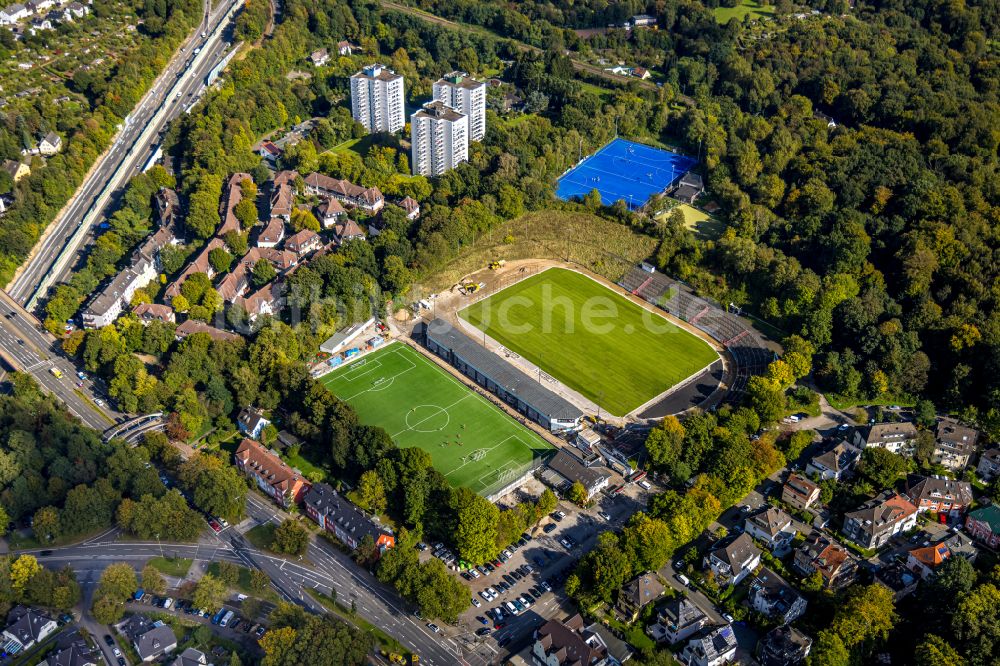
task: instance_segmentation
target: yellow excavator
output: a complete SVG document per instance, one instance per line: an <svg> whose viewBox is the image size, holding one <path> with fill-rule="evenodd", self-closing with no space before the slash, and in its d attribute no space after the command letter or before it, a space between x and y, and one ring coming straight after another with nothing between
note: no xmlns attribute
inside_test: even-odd
<svg viewBox="0 0 1000 666"><path fill-rule="evenodd" d="M497 270L505 266L506 261L501 259L502 260L496 260L492 261L489 265L489 270Z"/></svg>

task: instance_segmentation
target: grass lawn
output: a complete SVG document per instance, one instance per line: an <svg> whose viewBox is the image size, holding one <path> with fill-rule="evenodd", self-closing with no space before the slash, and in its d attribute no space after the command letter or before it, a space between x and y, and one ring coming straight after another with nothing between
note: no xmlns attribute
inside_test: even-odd
<svg viewBox="0 0 1000 666"><path fill-rule="evenodd" d="M372 624L357 614L353 614L341 606L341 603L330 596L322 593L315 589L307 588L308 593L326 608L346 622L372 635L383 650L406 657L410 656L410 651L380 628Z"/></svg>
<svg viewBox="0 0 1000 666"><path fill-rule="evenodd" d="M270 587L262 593L253 590L250 585L250 578L251 570L245 567L238 566L239 572L239 577L237 582L234 587L238 591L249 596L274 603L278 603L280 599L274 589ZM218 578L219 575L219 568L217 562L213 562L207 567L207 572Z"/></svg>
<svg viewBox="0 0 1000 666"><path fill-rule="evenodd" d="M735 18L742 20L744 16L749 15L754 19L758 19L772 16L775 8L771 5L766 5L756 0L743 0L740 4L735 7L718 7L713 10L716 20L720 24L726 24L730 19Z"/></svg>
<svg viewBox="0 0 1000 666"><path fill-rule="evenodd" d="M178 578L182 578L186 576L192 564L192 559L183 558L155 557L149 560L147 564L159 570L162 574Z"/></svg>
<svg viewBox="0 0 1000 666"><path fill-rule="evenodd" d="M724 224L716 218L685 203L681 203L656 216L657 221L663 221L675 210L680 210L684 216L684 226L703 239L716 239L720 237L725 228Z"/></svg>
<svg viewBox="0 0 1000 666"><path fill-rule="evenodd" d="M483 397L473 391L418 352L400 343L390 344L325 376L320 380L331 391L354 408L363 423L383 427L401 448L420 447L430 454L434 467L446 477L451 485L467 487L478 493L486 495L535 458L553 450L550 444L518 423Z"/></svg>
<svg viewBox="0 0 1000 666"><path fill-rule="evenodd" d="M327 472L302 456L301 451L291 456L286 450L281 456L290 466L299 470L308 479L313 482L317 482L326 481Z"/></svg>
<svg viewBox="0 0 1000 666"><path fill-rule="evenodd" d="M586 276L574 271L553 268L528 278L462 310L459 315L488 334L495 340L617 416L624 416L717 360L719 356L707 343Z"/></svg>
<svg viewBox="0 0 1000 666"><path fill-rule="evenodd" d="M268 522L256 526L245 533L245 537L259 550L270 551L274 536L274 532L276 528L276 524Z"/></svg>

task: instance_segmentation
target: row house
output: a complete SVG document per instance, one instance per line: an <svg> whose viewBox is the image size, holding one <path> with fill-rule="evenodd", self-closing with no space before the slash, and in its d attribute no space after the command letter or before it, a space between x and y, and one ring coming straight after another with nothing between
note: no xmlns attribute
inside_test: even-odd
<svg viewBox="0 0 1000 666"><path fill-rule="evenodd" d="M340 201L332 197L323 197L321 201L314 210L317 219L325 229L333 228L337 223L346 217L346 210L340 202Z"/></svg>
<svg viewBox="0 0 1000 666"><path fill-rule="evenodd" d="M887 491L867 502L855 511L845 514L843 531L846 537L863 548L876 549L882 546L892 537L915 527L917 520L917 508L904 497Z"/></svg>
<svg viewBox="0 0 1000 666"><path fill-rule="evenodd" d="M291 214L294 203L293 183L297 173L293 171L283 171L278 174L273 182L270 200L270 212L272 219L276 217L282 218L286 222L290 221Z"/></svg>
<svg viewBox="0 0 1000 666"><path fill-rule="evenodd" d="M163 298L168 304L175 297L181 293L181 289L185 281L191 276L197 273L204 273L211 280L216 273L210 262L209 257L212 250L218 248L225 248L225 242L219 237L211 238L202 250L184 269L173 282L166 287Z"/></svg>
<svg viewBox="0 0 1000 666"><path fill-rule="evenodd" d="M241 231L241 224L235 214L235 208L242 201L243 195L242 182L254 183L251 175L246 173L238 172L231 175L227 183L225 192L220 204L219 212L222 222L215 235L220 238L230 231Z"/></svg>
<svg viewBox="0 0 1000 666"><path fill-rule="evenodd" d="M146 303L141 303L134 307L132 312L143 325L147 325L151 322L156 321L164 323L174 323L176 319L174 311L170 306L158 304Z"/></svg>
<svg viewBox="0 0 1000 666"><path fill-rule="evenodd" d="M384 198L378 187L365 188L354 184L346 180L336 179L317 172L314 172L305 177L304 181L307 193L319 196L324 196L333 198L348 206L359 208L370 213L376 213L384 207Z"/></svg>
<svg viewBox="0 0 1000 666"><path fill-rule="evenodd" d="M289 237L285 242L285 250L294 253L301 258L321 248L323 244L322 239L317 233L309 229L304 229Z"/></svg>
<svg viewBox="0 0 1000 666"><path fill-rule="evenodd" d="M284 289L282 280L274 280L247 296L234 299L233 303L241 306L247 314L249 323L254 323L260 316L275 316L279 311L283 303Z"/></svg>
<svg viewBox="0 0 1000 666"><path fill-rule="evenodd" d="M243 474L255 482L260 489L267 494L280 506L286 509L300 502L310 486L298 471L291 468L275 453L267 449L260 443L250 439L243 439L235 454L235 463Z"/></svg>
<svg viewBox="0 0 1000 666"><path fill-rule="evenodd" d="M251 248L246 255L238 260L235 266L219 283L217 287L218 292L225 302L232 303L238 298L244 295L250 284L253 269L257 262L263 260L270 261L279 275L285 273L297 265L298 259L295 254L284 250L279 250L272 248Z"/></svg>
<svg viewBox="0 0 1000 666"><path fill-rule="evenodd" d="M395 537L391 530L384 527L354 504L338 493L329 484L317 483L306 492L303 498L305 513L323 529L333 535L350 549L358 549L366 536L370 538L380 554L395 546Z"/></svg>
<svg viewBox="0 0 1000 666"><path fill-rule="evenodd" d="M911 475L907 480L906 487L903 494L910 502L916 506L918 512L930 511L941 514L945 514L953 518L957 517L967 509L973 501L972 488L971 484L965 481L952 480L939 476L926 476Z"/></svg>
<svg viewBox="0 0 1000 666"><path fill-rule="evenodd" d="M285 220L280 217L271 217L270 221L259 233L257 237L256 244L257 248L274 248L285 238Z"/></svg>

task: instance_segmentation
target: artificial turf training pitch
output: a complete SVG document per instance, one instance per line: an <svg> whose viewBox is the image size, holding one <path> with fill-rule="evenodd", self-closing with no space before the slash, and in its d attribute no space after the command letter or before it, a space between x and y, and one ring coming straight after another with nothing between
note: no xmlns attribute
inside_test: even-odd
<svg viewBox="0 0 1000 666"><path fill-rule="evenodd" d="M430 454L435 468L446 477L452 486L463 486L485 496L514 480L536 457L550 453L554 447L414 350L400 343L390 344L324 376L321 380L328 389L355 409L362 423L383 427L401 448L420 447Z"/></svg>
<svg viewBox="0 0 1000 666"><path fill-rule="evenodd" d="M624 416L716 361L719 356L706 342L588 277L571 270L551 268L500 291L462 310L459 315L501 344L616 416Z"/></svg>

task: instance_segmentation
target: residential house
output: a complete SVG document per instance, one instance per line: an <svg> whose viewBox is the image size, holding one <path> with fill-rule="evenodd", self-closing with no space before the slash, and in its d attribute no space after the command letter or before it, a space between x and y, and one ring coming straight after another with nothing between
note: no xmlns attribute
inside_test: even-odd
<svg viewBox="0 0 1000 666"><path fill-rule="evenodd" d="M236 463L241 472L256 482L259 488L270 496L280 507L287 508L300 502L310 485L297 470L292 469L275 454L254 440L244 439L239 446L235 454Z"/></svg>
<svg viewBox="0 0 1000 666"><path fill-rule="evenodd" d="M972 538L954 528L951 535L939 543L948 547L952 557L960 557L974 564L979 554L979 550Z"/></svg>
<svg viewBox="0 0 1000 666"><path fill-rule="evenodd" d="M406 218L412 221L420 217L420 206L418 202L412 198L408 196L402 199L398 204L406 213Z"/></svg>
<svg viewBox="0 0 1000 666"><path fill-rule="evenodd" d="M779 620L783 624L788 624L804 614L808 602L789 583L772 571L764 567L753 579L750 583L748 597L752 608L770 618Z"/></svg>
<svg viewBox="0 0 1000 666"><path fill-rule="evenodd" d="M62 145L62 138L54 132L49 131L38 144L38 153L44 156L50 156L58 153L61 149Z"/></svg>
<svg viewBox="0 0 1000 666"><path fill-rule="evenodd" d="M20 3L15 3L5 7L4 9L0 10L0 25L12 25L25 18L29 15L28 11L25 5Z"/></svg>
<svg viewBox="0 0 1000 666"><path fill-rule="evenodd" d="M903 455L911 455L916 445L917 431L915 425L910 422L886 422L855 428L853 444L861 449L872 447L885 448L891 452Z"/></svg>
<svg viewBox="0 0 1000 666"><path fill-rule="evenodd" d="M631 659L635 651L630 644L623 640L608 626L599 622L594 622L580 630L589 644L600 652L606 653L603 662L603 666L621 666Z"/></svg>
<svg viewBox="0 0 1000 666"><path fill-rule="evenodd" d="M338 42L337 47L338 54L342 56L349 56L353 55L353 51L357 48L345 40L343 40Z"/></svg>
<svg viewBox="0 0 1000 666"><path fill-rule="evenodd" d="M212 666L207 657L203 652L192 647L188 647L173 661L171 666Z"/></svg>
<svg viewBox="0 0 1000 666"><path fill-rule="evenodd" d="M346 217L346 211L342 204L338 200L331 197L324 197L319 205L315 208L317 220L322 224L324 229L329 229L334 227L337 222Z"/></svg>
<svg viewBox="0 0 1000 666"><path fill-rule="evenodd" d="M146 303L141 303L133 308L132 312L139 320L144 325L154 321L174 323L176 320L174 311L170 306L158 304Z"/></svg>
<svg viewBox="0 0 1000 666"><path fill-rule="evenodd" d="M180 211L180 205L179 198L175 190L170 188L161 187L154 196L154 208L159 225L164 227L173 226L174 222Z"/></svg>
<svg viewBox="0 0 1000 666"><path fill-rule="evenodd" d="M348 241L355 240L364 240L365 236L364 232L354 220L347 218L338 221L334 226L334 236L335 240L338 244L342 244Z"/></svg>
<svg viewBox="0 0 1000 666"><path fill-rule="evenodd" d="M300 258L322 247L323 243L321 237L315 232L309 229L304 229L289 237L285 242L285 249L296 254Z"/></svg>
<svg viewBox="0 0 1000 666"><path fill-rule="evenodd" d="M961 424L955 420L947 418L938 419L935 431L935 448L932 461L954 471L963 471L968 465L971 457L975 452L979 431Z"/></svg>
<svg viewBox="0 0 1000 666"><path fill-rule="evenodd" d="M657 24L657 17L646 14L632 16L631 25L636 28L643 27L655 27Z"/></svg>
<svg viewBox="0 0 1000 666"><path fill-rule="evenodd" d="M917 508L904 497L887 491L865 503L855 511L845 514L843 532L848 539L865 548L876 549L882 546L892 537L915 527L917 520Z"/></svg>
<svg viewBox="0 0 1000 666"><path fill-rule="evenodd" d="M932 576L936 570L952 557L951 551L943 542L923 547L919 547L909 551L907 558L906 567L921 578L925 580Z"/></svg>
<svg viewBox="0 0 1000 666"><path fill-rule="evenodd" d="M846 441L842 441L826 452L818 455L811 459L804 470L807 475L817 475L822 481L831 479L840 481L851 473L859 459L861 454L861 450Z"/></svg>
<svg viewBox="0 0 1000 666"><path fill-rule="evenodd" d="M807 577L819 572L822 576L824 588L833 590L845 588L855 581L858 571L858 560L843 546L819 531L812 533L794 553L793 568L802 575Z"/></svg>
<svg viewBox="0 0 1000 666"><path fill-rule="evenodd" d="M707 553L704 559L704 565L713 572L717 585L724 586L730 584L736 585L749 575L760 563L762 552L753 542L752 538L745 533L734 537L729 537L721 541Z"/></svg>
<svg viewBox="0 0 1000 666"><path fill-rule="evenodd" d="M757 660L761 666L795 666L804 663L810 652L813 641L810 637L796 629L787 625L782 625L774 629L759 640L756 651Z"/></svg>
<svg viewBox="0 0 1000 666"><path fill-rule="evenodd" d="M582 632L583 626L582 619L577 615L564 623L554 619L548 621L535 631L534 640L531 651L532 663L538 666L604 666L606 653L604 646L594 641L588 642L587 637Z"/></svg>
<svg viewBox="0 0 1000 666"><path fill-rule="evenodd" d="M395 545L395 537L392 531L382 525L354 504L338 493L330 485L318 483L313 485L303 497L304 512L323 529L332 534L350 549L357 549L366 536L371 538L373 544L381 554Z"/></svg>
<svg viewBox="0 0 1000 666"><path fill-rule="evenodd" d="M893 594L894 601L898 602L916 590L919 583L919 577L899 562L894 562L889 565L881 568L874 574L874 580L888 588Z"/></svg>
<svg viewBox="0 0 1000 666"><path fill-rule="evenodd" d="M384 206L384 197L377 187L365 188L354 184L349 181L332 178L318 172L314 172L305 177L304 181L307 193L319 196L326 196L334 198L349 206L360 208L374 214Z"/></svg>
<svg viewBox="0 0 1000 666"><path fill-rule="evenodd" d="M992 549L1000 548L1000 508L995 503L969 512L966 517L965 530L972 538Z"/></svg>
<svg viewBox="0 0 1000 666"><path fill-rule="evenodd" d="M712 627L703 634L691 639L686 645L678 657L679 661L686 666L719 666L733 662L737 651L737 640L731 625L727 624Z"/></svg>
<svg viewBox="0 0 1000 666"><path fill-rule="evenodd" d="M687 172L680 180L671 194L672 197L687 204L693 204L698 197L704 192L704 182L701 175L691 172Z"/></svg>
<svg viewBox="0 0 1000 666"><path fill-rule="evenodd" d="M2 634L3 650L10 655L22 652L43 641L58 628L57 622L40 610L22 605L17 605L9 612L7 625Z"/></svg>
<svg viewBox="0 0 1000 666"><path fill-rule="evenodd" d="M801 510L806 510L818 500L821 493L820 487L802 474L791 473L783 487L781 500L791 506Z"/></svg>
<svg viewBox="0 0 1000 666"><path fill-rule="evenodd" d="M91 9L87 6L79 2L71 2L64 10L64 20L71 21L76 18L82 18L90 13Z"/></svg>
<svg viewBox="0 0 1000 666"><path fill-rule="evenodd" d="M647 628L647 633L659 643L675 644L695 634L704 627L708 619L707 614L689 599L684 597L676 597L667 601L658 613L657 621Z"/></svg>
<svg viewBox="0 0 1000 666"><path fill-rule="evenodd" d="M578 482L584 487L588 500L608 486L611 477L608 473L585 465L567 449L560 449L547 463L548 469L555 473L562 482L556 484L558 489L563 490L567 489L573 484Z"/></svg>
<svg viewBox="0 0 1000 666"><path fill-rule="evenodd" d="M314 66L319 67L326 65L329 62L330 56L327 48L322 48L312 52L309 57L310 60Z"/></svg>
<svg viewBox="0 0 1000 666"><path fill-rule="evenodd" d="M257 152L260 157L268 162L271 166L275 166L278 160L283 153L282 149L269 140L262 140Z"/></svg>
<svg viewBox="0 0 1000 666"><path fill-rule="evenodd" d="M977 468L977 474L984 482L990 482L998 476L1000 476L1000 448L994 448L986 451L981 455Z"/></svg>
<svg viewBox="0 0 1000 666"><path fill-rule="evenodd" d="M3 162L3 168L11 177L15 184L25 177L29 176L31 172L30 168L27 164L17 161L8 159Z"/></svg>
<svg viewBox="0 0 1000 666"><path fill-rule="evenodd" d="M638 66L632 69L631 75L642 80L650 79L651 75L650 73L646 68Z"/></svg>
<svg viewBox="0 0 1000 666"><path fill-rule="evenodd" d="M664 592L664 587L654 572L646 572L629 581L619 592L615 612L621 620L627 623L634 622L644 607L650 603L654 603Z"/></svg>
<svg viewBox="0 0 1000 666"><path fill-rule="evenodd" d="M248 437L255 439L259 439L262 431L266 426L272 424L269 420L265 418L262 410L247 406L239 414L237 420L238 428L240 432Z"/></svg>
<svg viewBox="0 0 1000 666"><path fill-rule="evenodd" d="M52 30L54 26L52 21L45 17L36 17L31 20L27 30L30 35L34 35L41 31ZM41 154L41 153L37 146L33 151L28 151L32 154Z"/></svg>
<svg viewBox="0 0 1000 666"><path fill-rule="evenodd" d="M903 493L917 508L918 512L929 511L941 514L946 514L952 518L956 518L970 506L973 500L971 483L964 481L957 481L938 476L929 476L909 475Z"/></svg>
<svg viewBox="0 0 1000 666"><path fill-rule="evenodd" d="M269 222L258 235L256 242L256 246L260 248L274 248L282 241L285 235L285 220L280 217L272 217Z"/></svg>
<svg viewBox="0 0 1000 666"><path fill-rule="evenodd" d="M764 509L757 512L747 517L745 521L745 530L748 535L764 543L769 550L774 551L787 547L798 532L792 523L791 516L781 509L768 506Z"/></svg>
<svg viewBox="0 0 1000 666"><path fill-rule="evenodd" d="M225 341L235 342L243 339L239 335L222 330L196 320L189 319L178 325L175 331L175 337L180 340L194 334L206 334L213 340L218 342Z"/></svg>
<svg viewBox="0 0 1000 666"><path fill-rule="evenodd" d="M99 649L90 647L78 631L74 631L59 637L56 647L46 657L43 661L39 662L37 666L105 666L105 661Z"/></svg>
<svg viewBox="0 0 1000 666"><path fill-rule="evenodd" d="M56 4L54 0L30 0L24 4L30 13L34 14L46 11L52 8Z"/></svg>
<svg viewBox="0 0 1000 666"><path fill-rule="evenodd" d="M133 648L142 662L151 662L172 652L177 646L177 639L171 628L160 620L154 621L144 615L134 614L119 625L119 630L131 641Z"/></svg>

